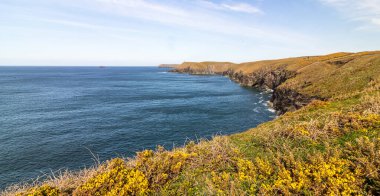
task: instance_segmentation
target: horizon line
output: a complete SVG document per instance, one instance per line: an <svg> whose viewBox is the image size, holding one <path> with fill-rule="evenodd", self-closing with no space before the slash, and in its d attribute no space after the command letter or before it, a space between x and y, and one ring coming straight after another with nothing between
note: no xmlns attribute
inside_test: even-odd
<svg viewBox="0 0 380 196"><path fill-rule="evenodd" d="M103 68L112 67L159 67L159 65L1 65L0 63L0 67L99 67Z"/></svg>

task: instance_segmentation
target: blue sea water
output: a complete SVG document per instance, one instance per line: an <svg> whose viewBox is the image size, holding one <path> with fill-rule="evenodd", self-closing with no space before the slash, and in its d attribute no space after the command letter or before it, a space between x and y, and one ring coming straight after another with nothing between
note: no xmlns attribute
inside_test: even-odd
<svg viewBox="0 0 380 196"><path fill-rule="evenodd" d="M256 90L242 87L223 76L199 76L171 73L156 67L108 67L104 68L94 67L0 67L0 189L13 183L27 180L61 169L80 169L94 164L91 153L98 155L101 161L118 156L133 156L135 152L145 149L153 149L159 144L169 149L175 146L182 146L188 139L207 138L217 134L228 134L240 132L274 118L274 113L269 110L266 103L270 96Z"/></svg>

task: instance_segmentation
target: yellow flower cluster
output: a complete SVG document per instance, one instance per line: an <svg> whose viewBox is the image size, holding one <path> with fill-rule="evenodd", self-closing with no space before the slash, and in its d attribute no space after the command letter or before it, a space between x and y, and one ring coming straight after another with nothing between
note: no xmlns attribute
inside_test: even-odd
<svg viewBox="0 0 380 196"><path fill-rule="evenodd" d="M217 173L213 171L211 173L211 179L213 183L216 190L217 195L226 195L228 192L227 193L225 192L231 189L231 178L230 173L228 173L224 171L221 173Z"/></svg>
<svg viewBox="0 0 380 196"><path fill-rule="evenodd" d="M379 128L380 126L380 115L378 114L371 113L369 114L363 115L359 113L349 113L346 115L341 115L340 120L339 118L339 123L345 127L343 128L347 130L351 129L358 130L365 128Z"/></svg>
<svg viewBox="0 0 380 196"><path fill-rule="evenodd" d="M145 195L149 193L149 186L148 181L145 175L140 171L136 169L132 169L127 167L124 160L118 158L112 160L108 163L106 172L104 172L90 179L82 185L75 191L75 195L107 195L111 196L118 195Z"/></svg>
<svg viewBox="0 0 380 196"><path fill-rule="evenodd" d="M25 193L17 194L17 196L57 196L61 193L60 192L57 188L49 186L50 185L45 185L35 188L32 189Z"/></svg>
<svg viewBox="0 0 380 196"><path fill-rule="evenodd" d="M310 133L307 129L307 125L305 124L297 124L299 125L295 125L292 129L296 135L307 136L311 135L310 134Z"/></svg>
<svg viewBox="0 0 380 196"><path fill-rule="evenodd" d="M306 193L310 192L322 194L337 195L341 194L344 195L359 193L360 189L359 182L356 177L356 172L349 171L349 161L342 159L335 158L333 157L326 161L322 160L316 160L311 163L299 163L295 164L295 168L288 169L284 168L280 170L272 188L274 190L280 190L283 194L302 193Z"/></svg>
<svg viewBox="0 0 380 196"><path fill-rule="evenodd" d="M182 170L190 159L198 155L195 153L189 153L183 150L175 150L171 152L162 150L163 149L159 149L154 152L150 150L146 150L138 153L136 159L135 163L135 167L146 174L146 176L149 176L149 182L151 185L150 189L155 190L161 188L172 179L179 175Z"/></svg>
<svg viewBox="0 0 380 196"><path fill-rule="evenodd" d="M255 168L252 162L248 160L243 159L239 159L237 160L237 164L239 180L244 181L251 182L255 182L256 176Z"/></svg>
<svg viewBox="0 0 380 196"><path fill-rule="evenodd" d="M267 186L269 186L266 182L273 175L274 171L271 164L267 161L258 157L256 158L255 158L254 162L244 159L237 159L238 178L243 187L247 188L249 193L254 194L257 192L258 188L262 187L262 188L266 189Z"/></svg>
<svg viewBox="0 0 380 196"><path fill-rule="evenodd" d="M262 159L258 157L255 160L256 166L258 170L259 176L260 179L264 179L267 178L267 177L272 175L273 170L271 164L269 162Z"/></svg>
<svg viewBox="0 0 380 196"><path fill-rule="evenodd" d="M74 192L75 195L146 195L157 191L164 188L166 184L179 175L190 159L198 156L198 154L194 152L189 152L183 149L181 149L170 151L165 151L161 146L156 151L150 150L145 150L137 153L136 157L133 162L131 162L127 165L125 161L122 159L117 158L110 161L103 165L100 173L89 179L83 184L77 188Z"/></svg>
<svg viewBox="0 0 380 196"><path fill-rule="evenodd" d="M341 158L331 157L326 160L318 156L308 162L300 161L283 165L270 164L269 162L261 158L257 158L253 161L240 158L236 159L236 164L237 172L233 171L211 172L211 182L213 183L214 191L219 195L223 195L228 194L228 191L234 190L235 186L239 185L240 189L246 194L279 194L290 195L294 194L341 195L361 194L362 188L363 180L360 176L361 170L357 169L352 170L350 167L350 161Z"/></svg>

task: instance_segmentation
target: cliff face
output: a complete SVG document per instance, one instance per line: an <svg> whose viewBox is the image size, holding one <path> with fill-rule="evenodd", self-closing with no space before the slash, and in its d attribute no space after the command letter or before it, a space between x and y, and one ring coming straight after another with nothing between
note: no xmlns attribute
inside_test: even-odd
<svg viewBox="0 0 380 196"><path fill-rule="evenodd" d="M248 74L243 73L242 71L238 72L235 72L231 70L222 73L223 75L227 75L228 76L234 81L244 86L255 87L263 89L268 89L275 90L277 87L288 79L295 76L296 74L295 72L289 71L283 68L278 68L273 70L267 69L261 69L255 72Z"/></svg>
<svg viewBox="0 0 380 196"><path fill-rule="evenodd" d="M264 90L270 90L274 92L271 99L272 107L276 110L278 114L283 114L288 111L293 111L302 107L306 105L318 97L311 97L303 95L297 92L290 89L278 89L277 87L279 86L287 80L293 77L297 74L295 71L288 71L285 67L281 67L274 69L260 69L254 72L250 73L245 73L242 71L235 72L232 68L222 72L217 72L209 68L205 69L194 69L191 67L185 67L187 68L173 70L173 72L206 75L215 74L227 76L232 80L238 83L243 86L252 87L258 88Z"/></svg>
<svg viewBox="0 0 380 196"><path fill-rule="evenodd" d="M295 76L296 72L286 70L285 68L278 68L273 70L267 69L262 69L255 72L249 74L245 74L242 72L234 72L231 70L222 73L227 76L231 79L236 82L244 86L253 87L258 88L264 90L272 90L273 94L271 99L272 107L276 110L278 114L282 114L288 111L293 111L300 108L315 99L311 97L305 96L290 89L278 89L277 87L287 80Z"/></svg>
<svg viewBox="0 0 380 196"><path fill-rule="evenodd" d="M307 105L314 100L324 100L324 98L313 96L309 96L303 95L299 93L296 91L290 89L276 88L273 92L271 99L272 104L273 108L277 111L278 114L283 114L289 111L294 111L299 109Z"/></svg>
<svg viewBox="0 0 380 196"><path fill-rule="evenodd" d="M227 62L209 62L193 63L185 62L174 69L173 72L194 74L215 74L228 76L232 80L244 86L253 87L265 90L269 90L273 91L271 100L273 108L280 114L296 110L308 104L314 100L326 100L333 97L350 90L360 89L373 78L374 70L378 69L377 62L380 58L380 52L363 52L361 53L338 53L322 56L303 57L264 61L235 64ZM365 71L363 75L357 74L353 77L356 69L359 73ZM328 91L325 87L329 87Z"/></svg>

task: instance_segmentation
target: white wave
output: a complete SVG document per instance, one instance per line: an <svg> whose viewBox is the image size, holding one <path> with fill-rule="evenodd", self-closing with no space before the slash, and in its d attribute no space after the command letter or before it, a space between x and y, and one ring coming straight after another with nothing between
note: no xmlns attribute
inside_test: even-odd
<svg viewBox="0 0 380 196"><path fill-rule="evenodd" d="M259 113L259 112L258 108L254 108L253 110L255 113Z"/></svg>

